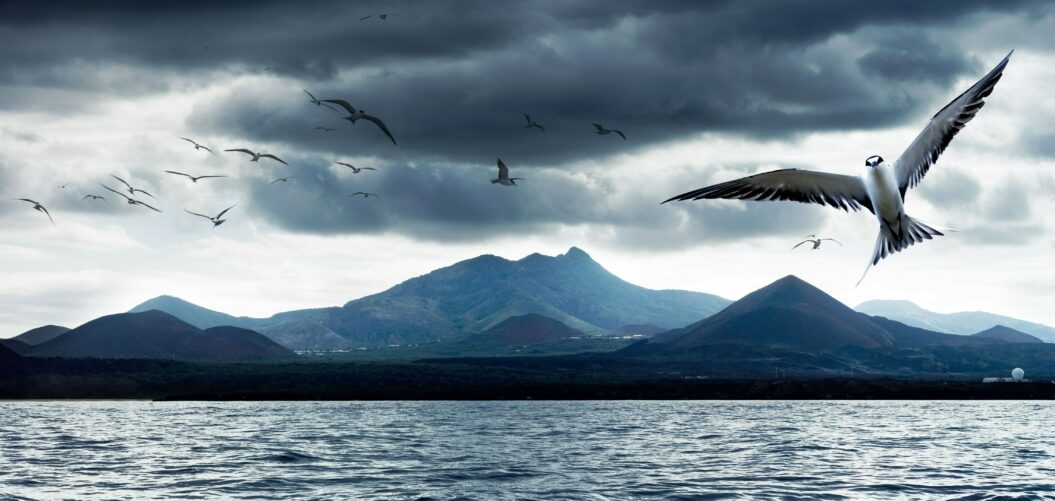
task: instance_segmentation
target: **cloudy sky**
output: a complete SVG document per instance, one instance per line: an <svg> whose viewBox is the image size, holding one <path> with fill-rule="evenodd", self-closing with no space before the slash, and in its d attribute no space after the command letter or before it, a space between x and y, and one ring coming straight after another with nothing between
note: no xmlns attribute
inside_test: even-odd
<svg viewBox="0 0 1055 501"><path fill-rule="evenodd" d="M1048 2L751 2L520 2L182 2L3 2L0 10L0 337L50 322L72 326L165 293L233 314L261 316L296 308L341 304L450 263L487 252L515 259L534 252L558 254L578 245L616 274L642 286L703 291L734 299L787 274L797 274L851 305L870 299L908 299L936 311L986 310L1055 325L1055 223L1045 216L1055 211L1055 102L1048 93L1055 74L1055 8ZM853 287L869 258L878 226L873 215L800 204L707 201L660 205L660 201L687 190L766 170L795 167L859 174L868 155L896 158L934 113L990 69L1012 48L1016 53L987 105L957 138L906 204L910 215L960 231L884 260L859 287ZM372 123L342 121L340 113L310 104L303 88L322 98L341 98L385 120L399 144L395 147ZM100 186L118 187L114 174L155 195L160 214L127 204ZM810 232L835 237L847 245L814 252L790 247ZM498 156L526 181L516 188L491 185ZM253 162L228 147L272 152L289 163ZM237 203L219 228L183 210L213 214ZM593 134L593 121L623 130L629 140ZM164 170L230 176L192 183ZM52 212L54 227L28 204L16 198L38 199ZM378 169L356 175L333 161ZM198 152L180 136L195 139L218 153ZM523 128L527 112L547 130ZM381 199L347 198L354 191L375 192ZM81 200L88 194L106 195L107 201ZM384 20L361 16L398 12Z"/></svg>

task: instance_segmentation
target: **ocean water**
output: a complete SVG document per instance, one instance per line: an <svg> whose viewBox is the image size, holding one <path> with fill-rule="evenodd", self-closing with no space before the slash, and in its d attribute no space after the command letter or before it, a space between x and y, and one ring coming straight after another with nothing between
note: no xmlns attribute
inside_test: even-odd
<svg viewBox="0 0 1055 501"><path fill-rule="evenodd" d="M1055 496L1055 412L1048 402L742 402L738 401L478 402L296 402L158 403L133 401L55 402L0 402L0 498L52 499L56 498L395 499L484 499L775 498L925 498L994 499L1004 496Z"/></svg>

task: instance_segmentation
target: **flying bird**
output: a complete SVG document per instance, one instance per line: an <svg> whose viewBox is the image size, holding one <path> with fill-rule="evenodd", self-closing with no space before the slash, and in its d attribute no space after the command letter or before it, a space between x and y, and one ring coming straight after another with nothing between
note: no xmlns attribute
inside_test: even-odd
<svg viewBox="0 0 1055 501"><path fill-rule="evenodd" d="M88 199L90 198L94 200L100 200L107 201L104 197L91 194L90 194L83 196L82 200Z"/></svg>
<svg viewBox="0 0 1055 501"><path fill-rule="evenodd" d="M601 135L607 135L612 133L616 133L625 140L627 139L623 132L621 130L611 129L606 128L600 124L595 123L591 124L596 128L596 134Z"/></svg>
<svg viewBox="0 0 1055 501"><path fill-rule="evenodd" d="M903 153L891 165L878 155L869 156L865 161L865 171L860 177L807 170L785 169L763 173L690 191L667 200L733 199L764 201L783 200L828 205L848 212L866 208L876 216L880 227L872 256L859 283L871 267L887 256L944 233L906 215L904 205L906 192L919 184L957 133L971 120L985 104L984 99L992 93L1011 57L1012 50L994 69L936 113Z"/></svg>
<svg viewBox="0 0 1055 501"><path fill-rule="evenodd" d="M196 150L205 149L203 150L207 151L212 154L215 155L215 154L212 150L205 146L200 144L193 140L188 138L182 137L180 137L180 138L193 144L195 149Z"/></svg>
<svg viewBox="0 0 1055 501"><path fill-rule="evenodd" d="M306 90L302 89L309 97L311 103L317 106L323 106L330 109L334 111L340 111L335 108L318 100L315 96Z"/></svg>
<svg viewBox="0 0 1055 501"><path fill-rule="evenodd" d="M397 13L385 13L381 14L376 15L379 19L383 20L387 20L388 15L389 16L397 16L398 18L399 14ZM374 14L372 14L363 17L358 20L361 22L375 16Z"/></svg>
<svg viewBox="0 0 1055 501"><path fill-rule="evenodd" d="M337 164L348 167L348 168L352 169L353 173L357 174L364 170L377 170L374 168L368 167L364 167L360 168L350 164L341 162L334 162Z"/></svg>
<svg viewBox="0 0 1055 501"><path fill-rule="evenodd" d="M221 219L225 213L236 206L236 204L221 211L217 216L213 217L185 210L187 213L207 219L213 223L213 228L214 228L222 224L227 220Z"/></svg>
<svg viewBox="0 0 1055 501"><path fill-rule="evenodd" d="M315 127L314 130L320 130L324 132L332 132L337 130L338 129L318 126L319 127Z"/></svg>
<svg viewBox="0 0 1055 501"><path fill-rule="evenodd" d="M279 178L275 180L268 184L275 184L279 182L284 182L282 183L288 182L289 179L293 179L296 177L291 176L289 177Z"/></svg>
<svg viewBox="0 0 1055 501"><path fill-rule="evenodd" d="M498 178L490 180L492 184L501 184L507 186L516 186L515 180L524 180L518 177L512 178L509 177L509 169L499 157L497 160L498 171L499 169Z"/></svg>
<svg viewBox="0 0 1055 501"><path fill-rule="evenodd" d="M274 155L267 153L256 153L250 150L242 148L244 149L227 149L223 151L230 152L240 152L248 154L252 156L251 162L258 162L262 158L269 158L277 161L283 164L288 165L285 161Z"/></svg>
<svg viewBox="0 0 1055 501"><path fill-rule="evenodd" d="M357 109L345 100L335 99L320 100L325 103L333 103L338 105L345 109L350 115L342 118L355 124L357 120L364 119L372 122L380 128L388 138L392 141L394 145L397 144L395 139L390 131L380 118L366 114L364 110Z"/></svg>
<svg viewBox="0 0 1055 501"><path fill-rule="evenodd" d="M157 212L163 212L160 210L155 208L150 205L136 199L129 197L126 195L105 185L100 185L110 191L120 196L124 197L129 205L141 205Z"/></svg>
<svg viewBox="0 0 1055 501"><path fill-rule="evenodd" d="M52 217L46 208L38 202L28 199L22 198L16 200L23 201L34 204L33 209L42 213L46 214L50 221L54 226L54 221Z"/></svg>
<svg viewBox="0 0 1055 501"><path fill-rule="evenodd" d="M130 184L121 178L114 175L110 175L114 178L126 186L127 191L134 197L137 192L142 193L155 199L157 198L148 192L144 190L132 187Z"/></svg>
<svg viewBox="0 0 1055 501"><path fill-rule="evenodd" d="M809 242L813 244L811 250L815 250L819 249L823 241L832 241L842 246L841 242L831 238L810 238L816 235L809 235L806 239L792 247L793 250L800 246Z"/></svg>
<svg viewBox="0 0 1055 501"><path fill-rule="evenodd" d="M531 119L530 115L525 113L521 113L524 117L526 121L526 125L523 126L526 128L533 128L531 127L537 128L545 134L546 132L544 128L540 124L535 121Z"/></svg>
<svg viewBox="0 0 1055 501"><path fill-rule="evenodd" d="M379 195L372 193L363 192L359 191L349 195L349 198L359 195L363 196L364 198L368 198L373 197L380 198Z"/></svg>
<svg viewBox="0 0 1055 501"><path fill-rule="evenodd" d="M198 179L215 178L221 178L228 177L225 175L213 175L193 176L183 173L175 171L166 170L164 172L189 178L193 183L197 183Z"/></svg>

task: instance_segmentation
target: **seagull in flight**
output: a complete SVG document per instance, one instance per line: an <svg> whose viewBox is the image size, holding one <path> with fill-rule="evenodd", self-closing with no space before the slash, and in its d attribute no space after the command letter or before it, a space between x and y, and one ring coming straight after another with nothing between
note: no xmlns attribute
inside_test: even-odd
<svg viewBox="0 0 1055 501"><path fill-rule="evenodd" d="M82 200L85 200L90 198L94 200L103 200L105 203L106 199L103 197L92 194L88 194L83 197Z"/></svg>
<svg viewBox="0 0 1055 501"><path fill-rule="evenodd" d="M193 183L197 183L198 179L215 178L221 178L228 177L225 175L212 175L194 176L176 171L166 170L164 172L189 178Z"/></svg>
<svg viewBox="0 0 1055 501"><path fill-rule="evenodd" d="M498 178L490 180L492 184L501 184L507 186L516 186L515 180L524 180L518 177L512 178L509 177L509 169L499 157L497 160L498 171L499 169Z"/></svg>
<svg viewBox="0 0 1055 501"><path fill-rule="evenodd" d="M52 224L54 225L54 221L47 209L42 205L38 202L28 199L23 198L16 200L23 201L34 204L33 209L43 213L47 215Z"/></svg>
<svg viewBox="0 0 1055 501"><path fill-rule="evenodd" d="M338 130L334 128L330 128L319 126L314 128L314 130L320 130L323 132L332 132Z"/></svg>
<svg viewBox="0 0 1055 501"><path fill-rule="evenodd" d="M601 135L607 135L612 133L616 133L625 140L627 139L623 132L619 130L606 128L600 124L594 123L592 124L596 129L596 134Z"/></svg>
<svg viewBox="0 0 1055 501"><path fill-rule="evenodd" d="M363 196L365 198L375 197L376 198L380 198L379 195L372 193L363 192L359 191L349 195L349 198L359 195Z"/></svg>
<svg viewBox="0 0 1055 501"><path fill-rule="evenodd" d="M110 191L120 196L124 197L129 205L141 205L157 212L163 212L155 208L150 205L143 202L127 196L120 192L109 187L105 185L100 185Z"/></svg>
<svg viewBox="0 0 1055 501"><path fill-rule="evenodd" d="M180 137L180 138L193 144L195 149L196 150L205 149L203 150L207 151L212 154L215 155L215 154L212 150L205 146L200 144L193 140L188 138L182 137Z"/></svg>
<svg viewBox="0 0 1055 501"><path fill-rule="evenodd" d="M342 118L348 120L354 124L358 119L364 119L372 122L379 127L384 134L392 141L394 145L397 144L395 139L390 131L380 118L366 114L364 110L357 109L345 100L335 99L320 100L324 103L333 103L338 105L345 109L350 115Z"/></svg>
<svg viewBox="0 0 1055 501"><path fill-rule="evenodd" d="M302 89L309 97L311 103L317 106L323 106L330 109L334 111L340 111L328 104L324 103L319 100L312 94L306 90Z"/></svg>
<svg viewBox="0 0 1055 501"><path fill-rule="evenodd" d="M383 20L387 20L388 15L389 16L397 16L398 18L399 14L397 13L385 13L381 14L376 15L379 19ZM374 14L372 14L363 17L358 20L361 22L375 16Z"/></svg>
<svg viewBox="0 0 1055 501"><path fill-rule="evenodd" d="M526 121L526 125L523 126L526 128L533 128L531 127L537 128L545 134L546 132L544 128L540 124L535 121L531 119L530 115L525 113L521 113L524 117Z"/></svg>
<svg viewBox="0 0 1055 501"><path fill-rule="evenodd" d="M295 179L295 177L291 176L289 177L279 178L275 180L268 184L275 184L281 182L286 183L284 182L288 182L289 179Z"/></svg>
<svg viewBox="0 0 1055 501"><path fill-rule="evenodd" d="M236 204L221 211L217 216L213 217L185 210L187 213L207 219L213 223L213 228L214 228L222 224L227 220L221 219L225 213L236 206Z"/></svg>
<svg viewBox="0 0 1055 501"><path fill-rule="evenodd" d="M736 199L762 201L785 200L826 205L849 212L866 208L877 217L879 230L872 256L858 284L862 281L870 268L886 257L944 233L906 215L904 204L906 192L919 184L955 136L980 110L1000 79L1013 50L987 74L935 114L925 127L893 163L888 163L879 155L869 156L865 161L865 172L858 176L842 175L810 170L784 169L759 174L698 189L675 196L663 202L708 199Z"/></svg>
<svg viewBox="0 0 1055 501"><path fill-rule="evenodd" d="M337 164L348 167L353 170L353 174L357 174L364 170L372 170L370 171L376 170L375 168L367 167L360 168L350 164L341 162L334 162Z"/></svg>
<svg viewBox="0 0 1055 501"><path fill-rule="evenodd" d="M122 179L114 175L110 176L114 178L126 186L127 191L134 197L136 192L142 193L155 199L157 198L148 192L144 190L132 187L129 183Z"/></svg>
<svg viewBox="0 0 1055 501"><path fill-rule="evenodd" d="M267 153L257 153L247 149L227 149L223 151L230 152L240 152L248 154L252 156L251 162L258 162L262 158L269 158L277 161L283 164L288 165L285 161L274 155Z"/></svg>
<svg viewBox="0 0 1055 501"><path fill-rule="evenodd" d="M809 242L813 244L811 250L815 250L819 249L823 241L832 241L842 246L841 242L831 238L810 238L816 235L808 235L806 239L796 245L791 249L795 249L800 246Z"/></svg>

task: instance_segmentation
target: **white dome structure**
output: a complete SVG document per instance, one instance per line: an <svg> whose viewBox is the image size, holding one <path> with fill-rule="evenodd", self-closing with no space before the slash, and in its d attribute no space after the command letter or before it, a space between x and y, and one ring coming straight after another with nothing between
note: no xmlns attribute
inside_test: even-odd
<svg viewBox="0 0 1055 501"><path fill-rule="evenodd" d="M1020 368L1014 368L1011 373L1014 380L1019 381L1023 379L1024 375L1024 370Z"/></svg>

